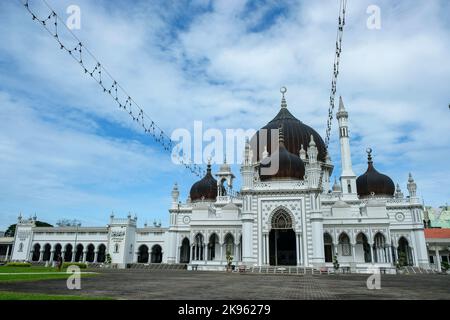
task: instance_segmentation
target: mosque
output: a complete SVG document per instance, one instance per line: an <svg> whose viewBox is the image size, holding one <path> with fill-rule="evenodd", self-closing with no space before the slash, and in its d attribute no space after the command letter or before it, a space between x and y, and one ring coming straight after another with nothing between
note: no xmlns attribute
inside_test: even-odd
<svg viewBox="0 0 450 320"><path fill-rule="evenodd" d="M181 201L177 184L172 189L172 202L169 211L169 224L166 228L159 225L137 227L137 217L117 218L112 214L108 225L104 227L35 227L36 217L28 219L19 218L11 255L11 260L39 262L54 261L61 254L65 261L79 261L93 263L104 263L109 253L113 264L121 268L158 263L169 264L185 264L190 269L194 267L199 270L224 270L228 260L235 266L259 267L270 266L287 266L307 268L333 268L333 260L353 272L368 272L376 266L394 274L396 263L400 261L409 266L429 269L429 257L424 232L424 208L416 193L417 185L410 173L407 185L408 195L403 194L399 185L395 185L390 177L377 171L372 149L368 149L367 170L357 176L352 167L348 121L349 115L341 99L337 114L341 160L340 180L331 184L333 165L322 138L314 129L297 119L289 110L283 93L280 110L277 115L246 142L243 161L240 170L242 184L235 195L230 192L235 176L229 164L223 163L217 172L213 172L209 163L205 176L191 187L187 201ZM265 171L273 163L279 164L276 172L269 174ZM269 135L276 133L278 144ZM260 149L261 140L268 142Z"/></svg>

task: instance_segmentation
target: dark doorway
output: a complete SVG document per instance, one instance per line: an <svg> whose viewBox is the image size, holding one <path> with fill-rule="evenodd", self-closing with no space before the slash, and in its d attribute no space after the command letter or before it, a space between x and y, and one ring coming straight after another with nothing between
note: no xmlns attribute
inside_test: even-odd
<svg viewBox="0 0 450 320"><path fill-rule="evenodd" d="M152 247L151 256L151 263L161 263L162 261L162 249L160 245L155 245Z"/></svg>
<svg viewBox="0 0 450 320"><path fill-rule="evenodd" d="M138 250L138 263L148 263L149 261L149 250L147 246L145 245L141 245Z"/></svg>
<svg viewBox="0 0 450 320"><path fill-rule="evenodd" d="M182 242L181 250L180 255L180 263L189 263L190 259L190 243L188 238L184 238Z"/></svg>
<svg viewBox="0 0 450 320"><path fill-rule="evenodd" d="M72 260L73 248L71 244L67 244L65 248L64 261L71 262Z"/></svg>
<svg viewBox="0 0 450 320"><path fill-rule="evenodd" d="M297 265L296 248L296 235L292 227L292 221L290 216L285 210L280 210L273 215L271 223L272 227L269 236L269 261L270 265Z"/></svg>
<svg viewBox="0 0 450 320"><path fill-rule="evenodd" d="M270 253L270 265L297 265L296 256L296 245L295 232L291 229L272 229L269 236L270 247L269 245Z"/></svg>
<svg viewBox="0 0 450 320"><path fill-rule="evenodd" d="M324 246L325 262L329 263L333 262L333 244L331 236L327 233L325 233L324 236Z"/></svg>

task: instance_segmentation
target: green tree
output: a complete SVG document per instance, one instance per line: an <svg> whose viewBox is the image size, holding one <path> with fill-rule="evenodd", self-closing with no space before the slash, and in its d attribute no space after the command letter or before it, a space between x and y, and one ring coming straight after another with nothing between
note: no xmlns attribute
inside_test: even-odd
<svg viewBox="0 0 450 320"><path fill-rule="evenodd" d="M16 228L16 224L13 224L9 226L5 233L5 237L14 237ZM45 222L40 221L36 221L36 226L39 227L52 227L54 226Z"/></svg>
<svg viewBox="0 0 450 320"><path fill-rule="evenodd" d="M336 271L338 270L340 265L336 254L333 259L333 267L335 270Z"/></svg>

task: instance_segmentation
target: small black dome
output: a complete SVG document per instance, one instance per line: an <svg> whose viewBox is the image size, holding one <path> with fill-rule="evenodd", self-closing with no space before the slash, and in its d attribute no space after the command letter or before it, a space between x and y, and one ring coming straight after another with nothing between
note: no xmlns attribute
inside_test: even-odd
<svg viewBox="0 0 450 320"><path fill-rule="evenodd" d="M391 178L384 174L380 173L374 168L372 159L371 154L371 149L368 149L368 167L366 172L362 175L357 178L356 182L357 188L357 192L360 197L365 197L370 196L373 192L375 196L384 196L393 197L395 190L395 186Z"/></svg>
<svg viewBox="0 0 450 320"><path fill-rule="evenodd" d="M278 179L294 179L303 180L305 173L305 167L303 162L299 156L288 151L285 146L283 134L280 128L280 139L279 146L278 150L269 156L262 160L259 168L260 172L260 178L263 182L265 180ZM272 175L263 175L261 172L261 168L266 168L270 167L272 159L276 159L278 156L279 162L278 171Z"/></svg>
<svg viewBox="0 0 450 320"><path fill-rule="evenodd" d="M206 175L200 180L193 184L190 190L190 195L191 201L206 200L216 200L218 192L217 184L217 180L212 176L211 171L211 166L212 165L208 164L207 171Z"/></svg>

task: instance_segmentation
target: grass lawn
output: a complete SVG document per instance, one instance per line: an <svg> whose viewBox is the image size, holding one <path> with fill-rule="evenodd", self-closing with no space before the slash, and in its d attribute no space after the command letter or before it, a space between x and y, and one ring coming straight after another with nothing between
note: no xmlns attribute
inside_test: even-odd
<svg viewBox="0 0 450 320"><path fill-rule="evenodd" d="M27 267L18 267L0 266L0 282L27 281L33 281L55 279L66 279L70 276L67 274L65 269L62 269L60 273L56 268L48 267L37 266ZM89 274L81 274L82 277L94 276L95 274L87 273ZM81 270L82 273L86 271Z"/></svg>
<svg viewBox="0 0 450 320"><path fill-rule="evenodd" d="M106 297L100 297L82 296L60 295L54 295L40 294L28 293L10 292L6 292L0 291L0 300L113 300L112 298Z"/></svg>

